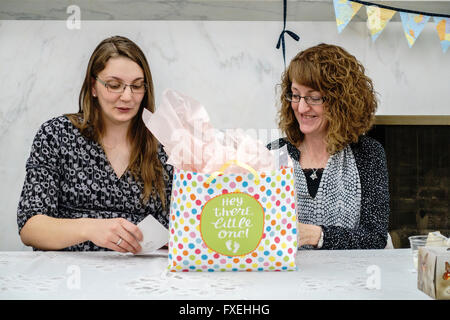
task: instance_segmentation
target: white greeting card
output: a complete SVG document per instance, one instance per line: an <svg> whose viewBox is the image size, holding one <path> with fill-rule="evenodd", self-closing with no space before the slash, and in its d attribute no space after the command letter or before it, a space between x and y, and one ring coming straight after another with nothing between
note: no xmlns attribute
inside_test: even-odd
<svg viewBox="0 0 450 320"><path fill-rule="evenodd" d="M136 255L143 255L153 253L168 243L169 237L169 233L167 229L157 220L151 215L149 215L137 225L141 231L143 235L143 239L140 243L142 250Z"/></svg>

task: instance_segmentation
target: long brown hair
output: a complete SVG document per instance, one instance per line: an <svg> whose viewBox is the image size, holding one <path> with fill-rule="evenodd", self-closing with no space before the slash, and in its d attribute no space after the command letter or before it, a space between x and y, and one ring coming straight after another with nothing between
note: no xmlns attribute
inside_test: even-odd
<svg viewBox="0 0 450 320"><path fill-rule="evenodd" d="M343 149L350 143L357 142L360 135L364 134L372 127L377 106L376 94L371 79L365 75L365 68L355 57L339 46L323 43L300 52L295 56L282 76L281 91L281 108L279 112L279 126L282 132L287 135L287 139L296 146L303 140L304 136L300 129L290 102L284 98L291 90L291 86L293 81L318 91L326 98L324 106L325 116L328 122L328 126L326 138L328 153L333 154Z"/></svg>
<svg viewBox="0 0 450 320"><path fill-rule="evenodd" d="M119 36L115 36L103 40L96 48L92 54L88 64L86 73L79 97L79 113L65 114L84 136L99 143L101 138L106 133L98 101L92 95L93 80L105 67L110 58L122 56L130 59L136 63L142 68L147 86L147 90L143 98L138 112L131 122L128 133L128 137L131 143L131 151L129 168L135 179L143 182L144 187L142 199L146 203L151 196L159 195L164 207L166 201L163 174L164 169L158 157L158 141L145 126L142 120L142 115L144 107L153 113L155 109L154 92L152 77L148 63L144 54L136 44L127 38Z"/></svg>

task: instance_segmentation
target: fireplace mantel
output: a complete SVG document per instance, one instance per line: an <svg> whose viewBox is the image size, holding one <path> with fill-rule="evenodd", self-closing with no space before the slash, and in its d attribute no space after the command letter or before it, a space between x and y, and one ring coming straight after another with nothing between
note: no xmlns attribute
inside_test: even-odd
<svg viewBox="0 0 450 320"><path fill-rule="evenodd" d="M375 125L450 125L450 115L376 115Z"/></svg>

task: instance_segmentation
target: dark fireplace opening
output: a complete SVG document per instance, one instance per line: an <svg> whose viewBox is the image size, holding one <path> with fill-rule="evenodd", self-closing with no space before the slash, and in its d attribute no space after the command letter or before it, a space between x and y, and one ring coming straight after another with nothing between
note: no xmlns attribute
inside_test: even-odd
<svg viewBox="0 0 450 320"><path fill-rule="evenodd" d="M408 236L423 234L434 231L440 231L445 237L450 237L449 222L450 213L449 208L449 190L450 182L449 177L450 125L390 125L376 124L368 134L379 141L385 149L389 174L390 206L389 232L395 248L409 248Z"/></svg>

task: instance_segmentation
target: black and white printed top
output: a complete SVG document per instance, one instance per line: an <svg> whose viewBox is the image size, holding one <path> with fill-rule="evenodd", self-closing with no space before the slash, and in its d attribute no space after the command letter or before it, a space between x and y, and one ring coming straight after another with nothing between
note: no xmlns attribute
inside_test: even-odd
<svg viewBox="0 0 450 320"><path fill-rule="evenodd" d="M158 157L165 169L164 180L166 187L166 210L164 210L159 196L151 197L147 203L143 204L141 198L144 183L135 180L128 169L119 179L110 164L103 149L100 144L83 136L67 117L61 116L52 119L44 123L37 132L32 145L30 155L26 163L26 174L17 212L17 218L19 233L27 221L34 215L41 214L56 218L123 218L136 224L150 214L168 228L173 166L166 164L167 156L160 144L158 151ZM99 247L90 241L71 246L62 251L105 251L109 249Z"/></svg>
<svg viewBox="0 0 450 320"><path fill-rule="evenodd" d="M343 175L343 179L349 180L348 186L353 185L353 178L359 176L359 181L355 181L354 199L335 200L340 194L339 190L332 190L340 184L329 178L322 182L317 195L323 197L316 202L308 201L307 206L316 203L321 205L321 213L315 216L313 212L315 208L310 207L311 212L306 214L307 223L314 224L321 226L323 231L323 244L321 249L381 249L386 247L389 218L389 197L388 174L384 150L380 143L372 138L365 136L360 136L358 143L350 145L347 154L352 154L353 161L356 165L357 173L349 175ZM271 149L281 148L286 144L288 152L294 163L297 195L308 193L307 180L303 178L304 173L298 164L300 156L299 150L286 139L282 138L271 143L267 147ZM339 217L342 211L338 211L339 201L344 203L342 207L346 207L346 201L353 205L355 212L348 212L348 217ZM322 180L333 174L326 171L331 168L326 168L321 175ZM319 194L321 192L333 192L336 194ZM310 221L314 217L319 221ZM345 168L333 168L340 170L345 170ZM322 203L324 199L328 199L326 203ZM331 182L331 186L324 186ZM299 221L303 222L300 216Z"/></svg>

